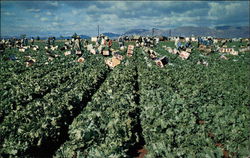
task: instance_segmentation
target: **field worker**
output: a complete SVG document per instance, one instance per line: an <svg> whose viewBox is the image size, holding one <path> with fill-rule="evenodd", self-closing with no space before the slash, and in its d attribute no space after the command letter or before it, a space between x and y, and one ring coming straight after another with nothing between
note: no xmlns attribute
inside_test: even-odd
<svg viewBox="0 0 250 158"><path fill-rule="evenodd" d="M72 48L73 47L75 42L75 38L72 38L70 42L70 48Z"/></svg>
<svg viewBox="0 0 250 158"><path fill-rule="evenodd" d="M87 39L86 38L85 45L88 45L89 43Z"/></svg>
<svg viewBox="0 0 250 158"><path fill-rule="evenodd" d="M211 39L209 39L208 42L209 45L212 45L213 44L213 40Z"/></svg>
<svg viewBox="0 0 250 158"><path fill-rule="evenodd" d="M15 47L21 47L22 45L22 40L20 39L15 39Z"/></svg>
<svg viewBox="0 0 250 158"><path fill-rule="evenodd" d="M49 37L46 41L46 45L49 47L51 44L51 38Z"/></svg>
<svg viewBox="0 0 250 158"><path fill-rule="evenodd" d="M156 44L159 44L160 38L156 38Z"/></svg>
<svg viewBox="0 0 250 158"><path fill-rule="evenodd" d="M52 42L51 43L54 47L55 43L55 37L52 37Z"/></svg>
<svg viewBox="0 0 250 158"><path fill-rule="evenodd" d="M4 52L5 51L5 47L3 42L0 42L0 54Z"/></svg>
<svg viewBox="0 0 250 158"><path fill-rule="evenodd" d="M178 40L176 38L175 42L175 46L178 50Z"/></svg>
<svg viewBox="0 0 250 158"><path fill-rule="evenodd" d="M125 45L125 41L123 36L122 38L122 45L124 48Z"/></svg>
<svg viewBox="0 0 250 158"><path fill-rule="evenodd" d="M71 44L71 43L70 39L67 39L67 41L65 43L66 46L70 46Z"/></svg>
<svg viewBox="0 0 250 158"><path fill-rule="evenodd" d="M175 45L178 50L179 50L183 47L182 46L181 42L177 39L175 41Z"/></svg>
<svg viewBox="0 0 250 158"><path fill-rule="evenodd" d="M185 48L187 48L191 47L191 42L189 41L185 44Z"/></svg>
<svg viewBox="0 0 250 158"><path fill-rule="evenodd" d="M24 45L24 39L21 39L20 43L21 41L21 47L25 46Z"/></svg>
<svg viewBox="0 0 250 158"><path fill-rule="evenodd" d="M97 47L98 46L101 45L102 39L102 37L100 35L97 41L98 43Z"/></svg>
<svg viewBox="0 0 250 158"><path fill-rule="evenodd" d="M108 44L109 50L112 46L112 41L113 40L109 39Z"/></svg>
<svg viewBox="0 0 250 158"><path fill-rule="evenodd" d="M102 37L101 41L101 45L105 45L106 44L106 40Z"/></svg>
<svg viewBox="0 0 250 158"><path fill-rule="evenodd" d="M96 54L101 54L104 48L103 45L100 45L97 50L99 52Z"/></svg>
<svg viewBox="0 0 250 158"><path fill-rule="evenodd" d="M77 36L74 43L74 49L78 51L82 50L81 49L81 45L80 38L81 37Z"/></svg>
<svg viewBox="0 0 250 158"><path fill-rule="evenodd" d="M122 39L120 35L118 39L119 47L122 47Z"/></svg>
<svg viewBox="0 0 250 158"><path fill-rule="evenodd" d="M31 45L34 45L34 37L32 37L31 40Z"/></svg>
<svg viewBox="0 0 250 158"><path fill-rule="evenodd" d="M202 44L203 41L201 37L198 37L198 46L199 48L200 44Z"/></svg>
<svg viewBox="0 0 250 158"><path fill-rule="evenodd" d="M24 42L25 46L29 45L28 44L28 39L26 38L25 37Z"/></svg>
<svg viewBox="0 0 250 158"><path fill-rule="evenodd" d="M15 43L13 38L11 38L10 41L10 48L14 47Z"/></svg>

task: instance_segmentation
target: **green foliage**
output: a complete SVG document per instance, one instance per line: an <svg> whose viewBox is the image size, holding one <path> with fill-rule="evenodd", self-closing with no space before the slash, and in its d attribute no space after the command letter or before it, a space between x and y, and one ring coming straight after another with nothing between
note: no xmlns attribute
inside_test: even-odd
<svg viewBox="0 0 250 158"><path fill-rule="evenodd" d="M141 62L139 66L140 102L142 109L141 117L144 137L147 143L146 147L149 152L148 157L207 157L219 157L223 156L223 151L229 151L230 156L235 155L241 157L249 155L249 138L249 128L247 127L250 122L250 114L249 107L250 98L249 94L248 69L249 54L241 54L236 57L231 56L228 61L218 60L219 56L215 53L210 56L199 56L197 51L191 54L192 58L186 61L180 61L177 57L170 60L172 64L161 70L153 64L151 64L144 60L143 55L141 55ZM209 67L195 64L200 60L205 60L209 62ZM222 143L222 147L215 146ZM171 58L171 54L165 54ZM241 61L234 61L235 58Z"/></svg>
<svg viewBox="0 0 250 158"><path fill-rule="evenodd" d="M22 53L15 49L6 49L5 53L0 56L0 137L0 157L35 157L39 154L46 153L49 148L54 148L52 153L56 157L131 157L130 152L140 140L142 135L146 143L145 147L148 151L146 157L222 157L227 152L232 157L246 157L250 155L249 138L250 111L249 106L250 99L249 88L249 53L241 53L237 56L225 55L230 59L224 60L219 58L221 54L216 52L207 56L203 55L195 48L191 54L189 60L181 60L177 55L169 53L163 49L163 45L174 47L174 42L161 42L154 50L162 56L168 57L171 63L160 69L141 49L136 49L132 58L126 57L120 65L111 70L103 62L106 57L91 54L85 50L83 56L86 60L82 63L74 62L78 57L74 55L64 56L62 51L52 51L53 55L61 55L48 63L48 56L44 50L45 42L35 41L40 47L39 51L28 50ZM30 67L26 67L24 63L28 54L38 61ZM14 55L19 59L16 61L6 60L10 55ZM143 132L141 133L135 130L140 121ZM196 63L199 61L208 61L208 66ZM113 42L112 49L119 49L117 42ZM241 43L230 43L238 48ZM56 42L56 45L62 46L64 42ZM125 50L118 52L123 55L127 54ZM67 142L63 137L68 134ZM124 45L135 44L131 42Z"/></svg>
<svg viewBox="0 0 250 158"><path fill-rule="evenodd" d="M65 143L57 152L56 157L71 157L75 155L79 156L88 155L88 157L126 157L130 146L136 143L136 136L132 129L132 125L136 120L131 115L135 110L137 106L135 102L135 93L134 88L135 84L136 68L132 63L127 66L122 65L115 69L102 85L95 95L93 96L92 100L82 112L74 121L70 126L69 134L70 140ZM131 62L134 60L128 60Z"/></svg>

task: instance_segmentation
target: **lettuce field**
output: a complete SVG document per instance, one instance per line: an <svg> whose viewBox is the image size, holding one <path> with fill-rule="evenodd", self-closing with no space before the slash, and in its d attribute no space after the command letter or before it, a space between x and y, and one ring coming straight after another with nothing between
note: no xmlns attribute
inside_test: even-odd
<svg viewBox="0 0 250 158"><path fill-rule="evenodd" d="M84 48L83 53L84 62L75 62L79 57L73 54L65 56L63 51L57 50L52 52L52 59L44 49L45 43L36 43L41 49L37 51L31 50L20 52L16 49L7 49L0 57L0 146L0 157L40 157L71 158L110 158L133 157L161 158L184 157L205 157L209 158L230 157L250 157L250 90L249 76L250 52L242 52L237 55L226 55L228 60L220 59L221 54L217 51L206 56L195 48L187 60L183 60L176 55L166 51L163 46L175 47L173 43L164 41L153 49L161 56L166 56L170 62L162 68L158 66L148 56L141 47L135 48L133 56L126 56L126 49L118 52L125 57L119 65L111 70L105 63L106 57L100 54L93 55ZM25 65L26 58L32 58L36 61L30 66ZM118 49L118 43L113 43L113 49ZM201 61L205 61L208 65L196 64ZM14 56L17 60L9 60L10 56ZM64 42L57 42L56 45L62 46Z"/></svg>

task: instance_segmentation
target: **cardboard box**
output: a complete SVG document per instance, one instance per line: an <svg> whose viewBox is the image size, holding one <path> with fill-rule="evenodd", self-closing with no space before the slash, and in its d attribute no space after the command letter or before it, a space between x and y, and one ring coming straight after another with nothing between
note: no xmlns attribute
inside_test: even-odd
<svg viewBox="0 0 250 158"><path fill-rule="evenodd" d="M87 49L89 52L92 48L93 50L93 46L94 45L91 44L87 45Z"/></svg>
<svg viewBox="0 0 250 158"><path fill-rule="evenodd" d="M224 53L230 53L235 52L234 48L221 48L220 47L219 52Z"/></svg>
<svg viewBox="0 0 250 158"><path fill-rule="evenodd" d="M80 51L76 51L76 52L77 55L81 55L83 53Z"/></svg>
<svg viewBox="0 0 250 158"><path fill-rule="evenodd" d="M206 45L199 45L198 51L199 50L201 51L207 48Z"/></svg>
<svg viewBox="0 0 250 158"><path fill-rule="evenodd" d="M134 45L128 45L127 54L128 56L132 56L133 55Z"/></svg>
<svg viewBox="0 0 250 158"><path fill-rule="evenodd" d="M110 54L108 50L104 50L103 52L102 50L102 54L105 56L109 56Z"/></svg>
<svg viewBox="0 0 250 158"><path fill-rule="evenodd" d="M33 62L25 62L26 66L27 67L28 67L32 66Z"/></svg>
<svg viewBox="0 0 250 158"><path fill-rule="evenodd" d="M161 67L161 68L165 66L167 63L168 65L168 58L164 57L162 57L155 60L157 66Z"/></svg>
<svg viewBox="0 0 250 158"><path fill-rule="evenodd" d="M179 54L179 58L180 56L182 60L187 59L188 59L188 58L190 55L191 54L185 51L181 51Z"/></svg>
<svg viewBox="0 0 250 158"><path fill-rule="evenodd" d="M90 51L91 52L89 53L96 54L96 50L95 49L91 49Z"/></svg>
<svg viewBox="0 0 250 158"><path fill-rule="evenodd" d="M109 67L112 67L112 59L110 58L108 59L106 59L105 62Z"/></svg>
<svg viewBox="0 0 250 158"><path fill-rule="evenodd" d="M115 57L111 57L113 58L106 59L105 62L110 68L113 68L121 63L122 62Z"/></svg>
<svg viewBox="0 0 250 158"><path fill-rule="evenodd" d="M120 60L120 61L124 59L124 57L122 55L115 53L114 56L116 59Z"/></svg>
<svg viewBox="0 0 250 158"><path fill-rule="evenodd" d="M93 42L97 42L97 37L91 37L91 41Z"/></svg>
<svg viewBox="0 0 250 158"><path fill-rule="evenodd" d="M112 57L112 66L114 67L120 64L122 62L115 57Z"/></svg>
<svg viewBox="0 0 250 158"><path fill-rule="evenodd" d="M86 60L82 57L81 56L78 60L77 58L77 62L81 63L85 61Z"/></svg>
<svg viewBox="0 0 250 158"><path fill-rule="evenodd" d="M189 54L190 52L191 54L192 50L191 48L187 48L186 50Z"/></svg>
<svg viewBox="0 0 250 158"><path fill-rule="evenodd" d="M155 59L157 56L154 54L150 54L150 58L153 59Z"/></svg>
<svg viewBox="0 0 250 158"><path fill-rule="evenodd" d="M175 48L172 52L172 54L178 54L180 52Z"/></svg>
<svg viewBox="0 0 250 158"><path fill-rule="evenodd" d="M227 60L229 59L225 56L223 55L219 57L222 59Z"/></svg>
<svg viewBox="0 0 250 158"><path fill-rule="evenodd" d="M233 51L229 53L232 55L238 55L238 51Z"/></svg>
<svg viewBox="0 0 250 158"><path fill-rule="evenodd" d="M25 49L23 48L19 48L19 52L25 52Z"/></svg>
<svg viewBox="0 0 250 158"><path fill-rule="evenodd" d="M66 56L71 54L71 51L67 51L63 54Z"/></svg>

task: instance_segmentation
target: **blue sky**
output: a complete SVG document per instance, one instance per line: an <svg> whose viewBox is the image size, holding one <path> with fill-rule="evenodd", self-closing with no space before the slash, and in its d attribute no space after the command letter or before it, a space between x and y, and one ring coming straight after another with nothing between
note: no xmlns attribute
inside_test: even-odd
<svg viewBox="0 0 250 158"><path fill-rule="evenodd" d="M75 32L78 34L83 34L93 36L97 34L97 25L100 24L100 32L106 32L123 33L130 29L141 28L148 29L155 28L164 29L175 28L181 26L203 26L210 27L226 25L237 26L249 26L249 1L214 1L210 2L206 1L189 1L185 2L177 1L178 2L170 1L115 1L12 1L1 1L1 36L26 34L30 36L38 35L43 36L53 35L57 36L62 35L71 35Z"/></svg>

